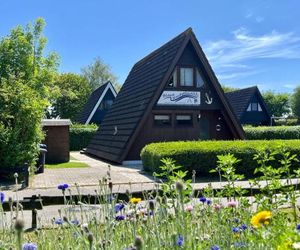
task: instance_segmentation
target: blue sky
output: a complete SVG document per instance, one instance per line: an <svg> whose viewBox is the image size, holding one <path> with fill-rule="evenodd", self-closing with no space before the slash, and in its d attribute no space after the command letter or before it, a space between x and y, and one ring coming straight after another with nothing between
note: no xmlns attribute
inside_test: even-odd
<svg viewBox="0 0 300 250"><path fill-rule="evenodd" d="M119 78L119 82L123 83L134 63L187 28L192 27L200 43L221 83L227 85L235 87L243 87L258 85L261 90L273 90L279 92L291 92L300 82L300 0L212 0L208 1L200 0L183 1L175 0L112 0L108 1L94 0L25 0L0 0L0 37L8 34L10 29L19 24L24 25L29 21L33 21L38 17L43 17L47 24L45 31L48 40L47 51L56 51L61 57L60 71L80 73L80 69L89 64L98 56L111 66L112 70Z"/></svg>

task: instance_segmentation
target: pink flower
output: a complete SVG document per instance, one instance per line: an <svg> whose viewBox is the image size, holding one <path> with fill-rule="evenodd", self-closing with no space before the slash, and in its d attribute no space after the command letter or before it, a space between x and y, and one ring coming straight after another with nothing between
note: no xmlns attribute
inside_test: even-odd
<svg viewBox="0 0 300 250"><path fill-rule="evenodd" d="M185 208L186 211L188 212L192 212L193 208L193 206L191 205L187 205Z"/></svg>
<svg viewBox="0 0 300 250"><path fill-rule="evenodd" d="M228 207L232 207L232 208L237 206L237 202L235 201L229 201L227 204Z"/></svg>
<svg viewBox="0 0 300 250"><path fill-rule="evenodd" d="M222 206L223 205L217 204L215 204L214 207L215 210L217 211L221 210Z"/></svg>

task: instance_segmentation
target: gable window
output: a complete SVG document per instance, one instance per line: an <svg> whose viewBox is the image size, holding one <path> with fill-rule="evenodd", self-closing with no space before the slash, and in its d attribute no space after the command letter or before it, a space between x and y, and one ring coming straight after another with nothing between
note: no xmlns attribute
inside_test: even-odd
<svg viewBox="0 0 300 250"><path fill-rule="evenodd" d="M182 67L181 69L180 67L180 85L183 86L193 86L193 68L186 68Z"/></svg>
<svg viewBox="0 0 300 250"><path fill-rule="evenodd" d="M204 81L198 69L196 69L196 86L198 87L202 87L204 85Z"/></svg>
<svg viewBox="0 0 300 250"><path fill-rule="evenodd" d="M169 78L168 86L171 87L176 87L177 85L177 72L176 67L175 69L170 79Z"/></svg>
<svg viewBox="0 0 300 250"><path fill-rule="evenodd" d="M249 112L252 111L257 111L261 112L262 110L262 109L259 103L255 102L251 103L248 105L247 111Z"/></svg>
<svg viewBox="0 0 300 250"><path fill-rule="evenodd" d="M171 115L154 115L154 124L158 126L171 125Z"/></svg>
<svg viewBox="0 0 300 250"><path fill-rule="evenodd" d="M104 104L104 108L105 110L109 109L112 105L113 104L113 100L109 99L107 100L105 100Z"/></svg>
<svg viewBox="0 0 300 250"><path fill-rule="evenodd" d="M176 115L176 124L179 125L193 125L192 115Z"/></svg>

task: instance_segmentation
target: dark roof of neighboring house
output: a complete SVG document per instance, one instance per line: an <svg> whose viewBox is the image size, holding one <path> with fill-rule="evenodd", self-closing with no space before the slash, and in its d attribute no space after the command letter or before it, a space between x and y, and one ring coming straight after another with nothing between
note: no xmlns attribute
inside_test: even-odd
<svg viewBox="0 0 300 250"><path fill-rule="evenodd" d="M102 100L105 94L102 96L103 92L106 90L108 90L108 84L113 89L113 93L116 97L116 91L115 91L113 86L109 80L108 82L107 82L99 87L95 90L93 91L84 107L82 111L78 116L76 120L76 122L84 124L86 123L91 113L94 109L97 103L100 104L101 100L98 99L101 98Z"/></svg>
<svg viewBox="0 0 300 250"><path fill-rule="evenodd" d="M191 28L190 28L179 35L135 64L129 74L111 108L106 115L97 133L92 139L87 148L87 153L116 162L122 162L126 156L139 131L147 117L147 115L155 104L175 66L189 42L193 44L201 61L208 72L212 82L215 87L218 94L222 97L222 101L229 114L229 118L232 120L239 138L244 138L244 133L239 123L230 109L222 90Z"/></svg>
<svg viewBox="0 0 300 250"><path fill-rule="evenodd" d="M248 88L247 88L225 93L227 98L229 101L238 119L241 119L242 116L247 109L253 95L257 94L261 104L269 116L268 110L257 86L253 86Z"/></svg>

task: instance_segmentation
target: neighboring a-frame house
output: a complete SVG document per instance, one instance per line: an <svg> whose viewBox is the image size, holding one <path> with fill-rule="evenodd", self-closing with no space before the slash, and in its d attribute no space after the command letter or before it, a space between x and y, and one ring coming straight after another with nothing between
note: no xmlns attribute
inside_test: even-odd
<svg viewBox="0 0 300 250"><path fill-rule="evenodd" d="M236 139L244 139L244 134L243 130L230 107L222 89L199 44L191 28L190 28L179 35L135 64L129 74L117 97L102 123L100 128L87 147L87 152L94 155L107 160L120 163L127 161L139 160L141 150L147 143L163 141L215 139L219 140Z"/></svg>
<svg viewBox="0 0 300 250"><path fill-rule="evenodd" d="M271 119L268 109L261 94L259 90L256 86L238 90L226 93L226 96L232 107L234 111L236 116L239 120L241 124L258 125L270 125Z"/></svg>
<svg viewBox="0 0 300 250"><path fill-rule="evenodd" d="M105 115L112 105L112 104L115 99L117 94L111 82L107 82L99 87L92 93L82 111L76 120L78 123L85 124L92 124L90 123L100 124L102 121Z"/></svg>

